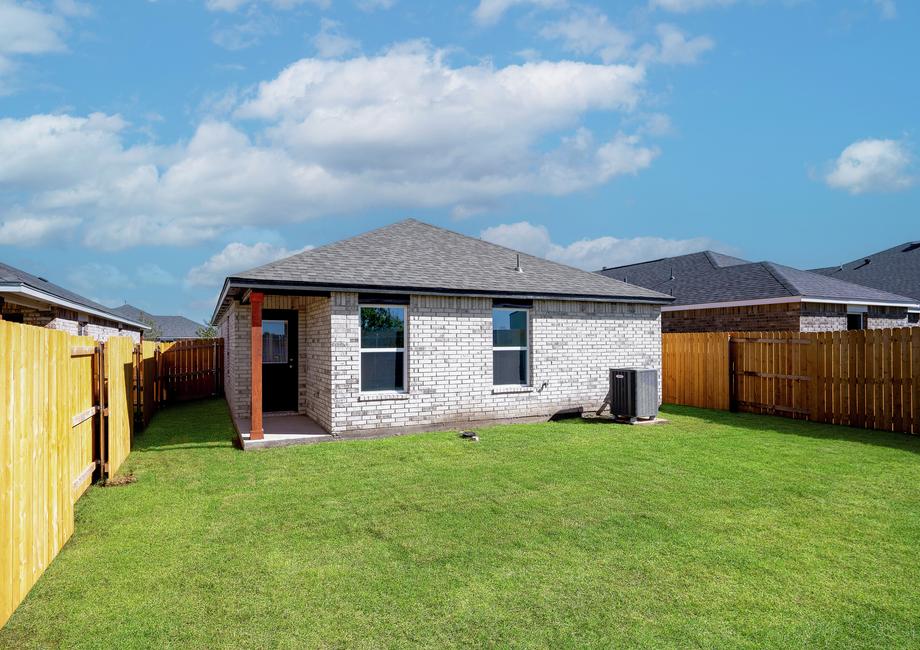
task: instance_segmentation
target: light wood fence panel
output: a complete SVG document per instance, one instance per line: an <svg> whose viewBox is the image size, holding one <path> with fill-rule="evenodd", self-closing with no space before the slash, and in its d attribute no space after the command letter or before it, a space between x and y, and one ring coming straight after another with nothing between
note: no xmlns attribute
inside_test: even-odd
<svg viewBox="0 0 920 650"><path fill-rule="evenodd" d="M71 352L70 356L69 383L71 423L70 442L71 440L70 468L72 479L73 501L77 500L91 484L93 472L95 468L94 439L96 434L98 393L97 381L96 354L97 344L93 338L72 336L70 340Z"/></svg>
<svg viewBox="0 0 920 650"><path fill-rule="evenodd" d="M920 328L907 328L815 333L785 332L749 332L705 334L664 334L662 338L663 356L663 402L719 409L736 408L743 411L771 414L863 428L920 434Z"/></svg>
<svg viewBox="0 0 920 650"><path fill-rule="evenodd" d="M73 533L72 463L71 459L72 401L69 385L71 362L71 338L67 333L0 321L0 409L0 571L0 626L4 623Z"/></svg>
<svg viewBox="0 0 920 650"><path fill-rule="evenodd" d="M113 477L130 453L133 432L134 405L132 400L134 376L134 342L128 337L112 337L106 341L104 351L107 393L105 405L107 412L107 457L106 476Z"/></svg>

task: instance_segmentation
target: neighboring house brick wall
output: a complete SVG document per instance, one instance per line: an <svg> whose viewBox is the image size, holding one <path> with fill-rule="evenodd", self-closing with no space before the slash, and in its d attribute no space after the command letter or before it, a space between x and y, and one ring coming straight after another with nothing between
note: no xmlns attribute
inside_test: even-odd
<svg viewBox="0 0 920 650"><path fill-rule="evenodd" d="M770 305L758 305L673 311L662 312L662 330L666 333L694 332L743 331L798 331L800 326L799 303L782 303Z"/></svg>
<svg viewBox="0 0 920 650"><path fill-rule="evenodd" d="M847 304L801 303L801 331L808 332L843 331L847 330ZM874 329L904 327L908 325L907 312L906 308L884 307L868 307L867 318L867 329Z"/></svg>
<svg viewBox="0 0 920 650"><path fill-rule="evenodd" d="M359 375L359 325L357 293L332 293L332 431L337 432L432 425L440 423L543 416L570 409L596 409L603 403L609 385L608 368L630 366L653 367L661 369L659 306L610 303L535 300L531 320L531 389L492 388L492 299L440 296L411 296L408 320L409 395L361 395Z"/></svg>
<svg viewBox="0 0 920 650"><path fill-rule="evenodd" d="M125 329L119 330L116 322L103 319L93 316L86 318L81 318L77 312L51 306L47 309L42 310L6 302L3 306L2 315L21 314L23 323L30 325L68 332L73 335L81 335L79 321L87 322L82 335L90 336L99 341L103 342L113 336L123 336L131 338L135 343L140 342L140 331Z"/></svg>

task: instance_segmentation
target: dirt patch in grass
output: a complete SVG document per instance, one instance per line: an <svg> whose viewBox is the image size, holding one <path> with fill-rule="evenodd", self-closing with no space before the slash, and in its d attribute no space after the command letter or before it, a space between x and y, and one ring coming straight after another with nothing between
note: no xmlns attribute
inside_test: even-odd
<svg viewBox="0 0 920 650"><path fill-rule="evenodd" d="M102 487L118 487L128 485L137 482L137 478L132 474L126 474L128 475L119 476L101 481L98 485Z"/></svg>

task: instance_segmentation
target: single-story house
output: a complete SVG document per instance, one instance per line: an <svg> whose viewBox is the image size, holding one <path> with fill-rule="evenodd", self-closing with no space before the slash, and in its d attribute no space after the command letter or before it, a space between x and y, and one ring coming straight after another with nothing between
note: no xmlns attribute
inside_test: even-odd
<svg viewBox="0 0 920 650"><path fill-rule="evenodd" d="M194 339L199 338L199 330L204 326L181 315L153 315L129 304L110 309L113 312L151 326L144 339L167 342L188 339Z"/></svg>
<svg viewBox="0 0 920 650"><path fill-rule="evenodd" d="M225 279L212 320L225 340L225 393L244 446L276 432L279 436L299 418L301 429L319 435L364 435L523 418L546 418L558 412L601 407L607 394L610 367L661 367L660 308L672 300L666 295L521 253L494 244L410 219L283 259Z"/></svg>
<svg viewBox="0 0 920 650"><path fill-rule="evenodd" d="M920 241L905 243L837 266L813 269L813 272L837 279L858 284L909 297L920 304ZM911 310L908 314L908 325L920 325L920 310Z"/></svg>
<svg viewBox="0 0 920 650"><path fill-rule="evenodd" d="M770 262L753 262L711 251L706 251L623 266L602 269L599 274L670 295L676 299L673 303L662 307L662 328L664 332L752 331L799 331L806 332L898 327L908 325L908 312L919 308L917 299Z"/></svg>
<svg viewBox="0 0 920 650"><path fill-rule="evenodd" d="M2 320L67 331L75 335L91 336L102 343L112 336L128 336L138 343L148 326L134 319L117 313L102 305L50 282L46 279L26 272L0 262L0 316Z"/></svg>

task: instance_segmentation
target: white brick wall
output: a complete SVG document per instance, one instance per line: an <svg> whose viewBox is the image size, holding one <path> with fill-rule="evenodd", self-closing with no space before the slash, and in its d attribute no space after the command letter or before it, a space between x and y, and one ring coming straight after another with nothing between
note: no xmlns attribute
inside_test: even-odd
<svg viewBox="0 0 920 650"><path fill-rule="evenodd" d="M529 390L493 388L492 379L491 299L429 296L412 296L408 317L408 396L361 394L359 376L359 326L357 293L332 293L332 332L333 360L331 429L336 432L468 421L550 415L558 411L575 408L597 409L607 393L609 368L627 366L660 367L660 312L658 307L630 304L560 301L534 301L531 322L531 368L532 386Z"/></svg>
<svg viewBox="0 0 920 650"><path fill-rule="evenodd" d="M266 297L265 308L297 308L299 313L300 365L300 410L332 432L338 432L548 415L572 408L597 409L608 392L608 368L628 366L653 367L661 370L660 313L658 306L570 301L534 301L531 320L531 388L494 388L492 384L492 299L437 296L412 296L408 316L408 393L403 395L361 394L359 372L359 329L358 294L334 292L329 299L314 297L290 297L285 304ZM250 329L249 306L232 305L220 328L226 342L226 394L235 415L248 416L250 405L249 337Z"/></svg>

